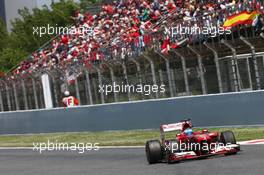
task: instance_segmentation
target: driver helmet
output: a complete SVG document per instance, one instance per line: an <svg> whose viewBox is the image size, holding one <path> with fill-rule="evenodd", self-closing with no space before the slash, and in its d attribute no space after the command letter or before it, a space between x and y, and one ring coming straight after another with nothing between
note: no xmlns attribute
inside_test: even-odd
<svg viewBox="0 0 264 175"><path fill-rule="evenodd" d="M184 132L185 135L190 136L193 134L193 130L191 128L187 128Z"/></svg>
<svg viewBox="0 0 264 175"><path fill-rule="evenodd" d="M69 96L70 94L70 92L69 91L65 91L64 94L65 96Z"/></svg>

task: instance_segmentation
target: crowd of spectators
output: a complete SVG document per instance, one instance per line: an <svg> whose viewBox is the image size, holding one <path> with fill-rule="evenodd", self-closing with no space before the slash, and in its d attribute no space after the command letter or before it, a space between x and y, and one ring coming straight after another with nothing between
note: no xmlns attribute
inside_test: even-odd
<svg viewBox="0 0 264 175"><path fill-rule="evenodd" d="M179 47L178 41L183 40L189 42L197 36L177 36L174 38L169 38L168 33L164 32L159 32L165 27L178 24L185 25L192 25L197 24L205 26L215 24L221 27L227 16L246 10L248 11L257 10L263 14L263 2L260 0L118 0L110 4L103 5L100 13L93 15L88 12L84 13L78 11L73 15L74 22L73 29L80 29L76 31L92 28L93 33L79 32L72 34L63 34L53 39L51 43L46 47L36 52L32 53L31 58L22 62L13 73L18 74L30 72L44 68L50 68L58 66L66 66L75 63L82 64L89 66L91 62L99 60L106 60L118 58L124 59L139 54L147 48L151 47L155 44L160 46L161 50L168 47L172 43L172 47ZM260 30L264 26L259 24Z"/></svg>

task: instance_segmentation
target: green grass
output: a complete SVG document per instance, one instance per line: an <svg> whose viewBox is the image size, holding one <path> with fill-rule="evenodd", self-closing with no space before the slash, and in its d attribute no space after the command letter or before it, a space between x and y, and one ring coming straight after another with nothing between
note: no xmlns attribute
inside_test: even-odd
<svg viewBox="0 0 264 175"><path fill-rule="evenodd" d="M0 147L33 147L33 143L43 143L43 142L47 143L48 141L56 143L99 143L99 146L133 146L144 145L147 140L154 139L159 139L160 135L158 130L133 130L129 131L117 131L95 132L91 132L69 133L59 133L45 134L11 135L0 135ZM209 131L217 131L232 130L235 134L237 141L242 141L254 139L264 139L264 127L253 127L251 128L210 128ZM169 138L173 138L175 135L174 131L165 135ZM194 130L201 130L198 128Z"/></svg>

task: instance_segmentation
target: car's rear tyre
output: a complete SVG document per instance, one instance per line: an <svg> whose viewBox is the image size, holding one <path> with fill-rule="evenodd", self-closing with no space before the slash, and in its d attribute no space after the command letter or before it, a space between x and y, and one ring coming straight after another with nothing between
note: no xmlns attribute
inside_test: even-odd
<svg viewBox="0 0 264 175"><path fill-rule="evenodd" d="M150 140L152 141L147 141L146 144L145 148L146 152L147 160L149 164L157 163L161 161L162 159L162 149L161 144L159 140Z"/></svg>
<svg viewBox="0 0 264 175"><path fill-rule="evenodd" d="M231 131L223 131L225 132L221 132L220 137L220 142L224 144L225 145L232 144L236 144L236 139L233 132ZM235 154L238 152L235 152L231 153L227 153L224 155L230 155ZM240 149L239 147L238 150Z"/></svg>

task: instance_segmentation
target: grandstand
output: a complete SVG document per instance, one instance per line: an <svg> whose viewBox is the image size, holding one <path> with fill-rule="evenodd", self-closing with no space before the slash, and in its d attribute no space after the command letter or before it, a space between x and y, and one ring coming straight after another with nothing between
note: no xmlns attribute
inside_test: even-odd
<svg viewBox="0 0 264 175"><path fill-rule="evenodd" d="M96 15L88 13L81 14L76 12L76 23L72 26L76 28L85 27L92 27L95 32L93 36L87 35L59 35L43 48L32 54L32 59L23 61L18 67L0 80L0 111L12 111L17 110L40 109L46 107L44 96L45 87L40 79L43 74L49 75L53 107L62 107L61 101L64 91L68 90L77 97L81 105L91 105L116 102L175 97L180 96L222 93L264 89L264 41L263 26L264 2L260 0L240 0L236 1L214 0L197 1L171 0L160 1L134 0L111 2L102 6L102 10ZM238 25L232 28L230 34L217 34L214 38L208 34L184 34L178 33L172 36L168 29L181 26L188 27L197 26L201 28L212 26L221 27L229 17L243 12L259 12L255 24L250 23ZM145 85L164 84L166 89L165 93L153 93L147 96L139 93L111 93L107 95L99 91L99 86L112 83L122 84Z"/></svg>

